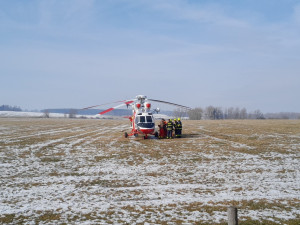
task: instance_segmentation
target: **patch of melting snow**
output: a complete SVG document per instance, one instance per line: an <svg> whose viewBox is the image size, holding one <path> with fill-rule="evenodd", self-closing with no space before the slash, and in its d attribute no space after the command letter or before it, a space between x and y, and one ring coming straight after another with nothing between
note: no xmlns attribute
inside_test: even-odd
<svg viewBox="0 0 300 225"><path fill-rule="evenodd" d="M51 211L63 213L67 222L67 217L93 212L101 219L100 213L108 214L109 210L114 212L110 219L115 225L121 216L124 223L135 224L139 221L143 222L147 215L148 221L159 219L167 221L171 216L186 221L211 221L220 222L226 220L226 212L216 211L209 213L202 211L187 211L183 206L199 202L203 205L216 205L225 201L260 200L277 201L281 199L299 199L300 175L298 171L300 165L298 152L286 154L268 152L257 155L235 152L228 155L216 145L219 151L215 152L183 152L178 155L171 155L155 159L140 155L143 160L143 164L129 165L128 161L135 158L119 159L114 147L118 142L118 140L109 141L105 149L86 147L104 131L98 130L99 133L91 132L53 140L27 146L11 148L10 151L1 152L1 156L14 158L9 162L0 161L1 177L0 208L1 214L12 214L25 215L33 218L38 216L38 211ZM288 219L295 218L300 212L296 207L289 211L272 209L268 210L243 210L239 212L240 216L249 216L254 219L272 218L275 214L278 219ZM47 161L37 160L33 155L27 158L17 157L20 152L40 149L53 144L56 144L51 151L59 151L67 156L59 161ZM92 160L97 156L104 156L111 153L113 157L98 161ZM128 143L143 147L143 143L131 138ZM242 148L248 147L238 143L230 142L233 147ZM173 150L156 148L159 153L171 152ZM70 155L70 150L76 145L77 154ZM154 209L140 215L145 207ZM134 212L123 210L130 206L134 208ZM92 134L86 141L83 135ZM112 129L122 129L126 126L120 126ZM99 224L107 222L99 219ZM160 212L160 208L166 209ZM197 161L198 157L203 160ZM88 223L94 221L84 221Z"/></svg>
<svg viewBox="0 0 300 225"><path fill-rule="evenodd" d="M235 148L245 148L251 150L256 148L249 146L248 145L235 142L230 142L232 147Z"/></svg>

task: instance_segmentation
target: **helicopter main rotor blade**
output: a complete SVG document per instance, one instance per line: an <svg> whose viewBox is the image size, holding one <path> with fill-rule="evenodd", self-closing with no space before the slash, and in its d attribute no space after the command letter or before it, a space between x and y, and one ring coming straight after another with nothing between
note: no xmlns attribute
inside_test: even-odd
<svg viewBox="0 0 300 225"><path fill-rule="evenodd" d="M192 108L185 106L173 103L165 101L152 99L147 99L150 101L152 101L162 103L176 106L182 108L189 110Z"/></svg>
<svg viewBox="0 0 300 225"><path fill-rule="evenodd" d="M98 105L91 106L83 108L80 110L85 110L98 107L100 106L109 105L107 104L112 104L122 102L124 101L115 101L117 102L106 103Z"/></svg>
<svg viewBox="0 0 300 225"><path fill-rule="evenodd" d="M114 102L106 103L98 105L91 106L83 108L80 110L85 110L98 107L101 106L112 104L123 102L126 104L126 102L130 101L132 100L121 100L123 101L118 101Z"/></svg>
<svg viewBox="0 0 300 225"><path fill-rule="evenodd" d="M115 109L119 108L123 106L128 105L134 102L133 100L128 100L130 101L127 101L119 105L108 109L99 113L101 115L102 115L111 111Z"/></svg>

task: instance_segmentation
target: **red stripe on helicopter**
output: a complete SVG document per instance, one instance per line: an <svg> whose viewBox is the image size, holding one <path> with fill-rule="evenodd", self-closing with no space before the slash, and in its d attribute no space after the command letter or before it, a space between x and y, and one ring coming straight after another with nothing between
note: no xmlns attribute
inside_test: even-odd
<svg viewBox="0 0 300 225"><path fill-rule="evenodd" d="M154 131L154 129L140 129L141 132L145 134L152 134Z"/></svg>
<svg viewBox="0 0 300 225"><path fill-rule="evenodd" d="M114 108L110 108L106 110L99 113L101 115L111 111L115 109Z"/></svg>
<svg viewBox="0 0 300 225"><path fill-rule="evenodd" d="M101 115L102 115L111 111L117 108L119 108L125 105L127 105L127 106L135 101L130 100L132 101L127 101L122 104L108 109L99 113Z"/></svg>
<svg viewBox="0 0 300 225"><path fill-rule="evenodd" d="M133 103L135 101L128 101L124 103L127 105Z"/></svg>

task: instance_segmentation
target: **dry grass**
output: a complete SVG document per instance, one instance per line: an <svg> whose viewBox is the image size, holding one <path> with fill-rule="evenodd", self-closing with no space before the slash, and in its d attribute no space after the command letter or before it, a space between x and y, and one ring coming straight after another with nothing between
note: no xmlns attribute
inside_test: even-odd
<svg viewBox="0 0 300 225"><path fill-rule="evenodd" d="M51 224L78 224L87 221L93 224L142 224L146 222L153 224L226 224L226 210L229 205L236 205L239 209L240 224L299 224L300 192L299 188L300 126L300 120L183 121L183 138L170 140L144 139L140 137L125 139L122 134L129 131L129 122L125 120L35 119L8 119L0 118L0 168L2 172L0 182L1 189L0 198L0 223L7 224L40 223Z"/></svg>

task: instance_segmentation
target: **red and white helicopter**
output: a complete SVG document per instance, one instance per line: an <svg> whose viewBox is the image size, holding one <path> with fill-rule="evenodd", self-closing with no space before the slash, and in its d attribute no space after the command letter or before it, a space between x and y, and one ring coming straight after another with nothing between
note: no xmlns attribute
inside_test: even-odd
<svg viewBox="0 0 300 225"><path fill-rule="evenodd" d="M155 129L155 121L153 115L154 111L158 113L160 111L159 107L151 111L151 104L149 101L157 102L172 105L181 108L185 110L190 110L191 108L181 105L173 103L160 100L151 99L147 99L146 95L138 95L135 99L120 101L113 103L121 103L121 104L101 112L98 114L102 115L120 107L125 106L131 106L132 108L133 115L129 117L131 124L131 133L125 132L125 137L132 136L138 136L139 134L144 135L144 139L148 139L148 135L153 135L158 138L158 133ZM98 105L85 108L84 109L94 108L99 106L106 105L104 104Z"/></svg>

